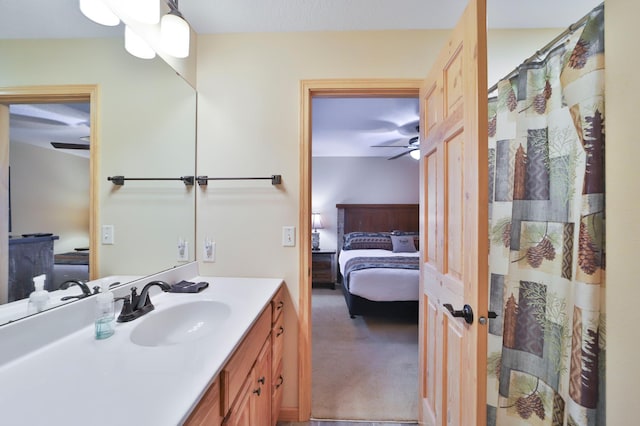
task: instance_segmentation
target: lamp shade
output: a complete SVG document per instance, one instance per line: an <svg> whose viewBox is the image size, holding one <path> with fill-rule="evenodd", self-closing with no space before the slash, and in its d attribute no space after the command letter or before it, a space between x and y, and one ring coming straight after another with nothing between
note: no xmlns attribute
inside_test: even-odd
<svg viewBox="0 0 640 426"><path fill-rule="evenodd" d="M103 2L103 0L79 0L79 8L84 15L91 20L99 24L107 26L115 26L120 23L120 19L112 11L108 5Z"/></svg>
<svg viewBox="0 0 640 426"><path fill-rule="evenodd" d="M174 57L179 58L185 58L189 55L190 33L190 28L188 23L183 18L172 12L163 16L161 20L161 29L160 27L162 47L165 52Z"/></svg>
<svg viewBox="0 0 640 426"><path fill-rule="evenodd" d="M319 229L323 229L323 223L322 225L321 215L318 213L312 213L312 218L311 225L313 230Z"/></svg>
<svg viewBox="0 0 640 426"><path fill-rule="evenodd" d="M124 13L136 21L147 24L157 24L160 20L160 0L119 0L119 6Z"/></svg>
<svg viewBox="0 0 640 426"><path fill-rule="evenodd" d="M142 38L127 26L125 26L125 35L124 40L125 44L125 48L130 54L139 58L146 59L151 59L155 57L156 53L143 38Z"/></svg>
<svg viewBox="0 0 640 426"><path fill-rule="evenodd" d="M412 150L409 154L413 159L418 160L420 159L420 150L418 149Z"/></svg>

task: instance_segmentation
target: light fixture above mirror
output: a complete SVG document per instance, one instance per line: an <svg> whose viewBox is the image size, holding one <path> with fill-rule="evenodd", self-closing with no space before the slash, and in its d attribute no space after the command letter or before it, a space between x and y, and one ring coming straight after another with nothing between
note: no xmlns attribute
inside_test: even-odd
<svg viewBox="0 0 640 426"><path fill-rule="evenodd" d="M158 54L164 53L176 58L185 58L189 56L191 28L179 10L177 0L138 0L134 2L122 0L79 0L80 9L85 16L95 22L104 25L118 25L121 19L125 24L125 48L130 54L143 59L152 59ZM160 20L161 9L168 10Z"/></svg>
<svg viewBox="0 0 640 426"><path fill-rule="evenodd" d="M107 26L117 26L120 22L119 16L115 15L109 6L101 0L79 0L79 8L84 15L91 20L99 24Z"/></svg>

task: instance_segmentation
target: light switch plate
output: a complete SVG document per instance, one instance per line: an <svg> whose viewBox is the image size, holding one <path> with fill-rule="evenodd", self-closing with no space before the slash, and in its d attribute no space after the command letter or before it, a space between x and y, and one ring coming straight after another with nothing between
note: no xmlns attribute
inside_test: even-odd
<svg viewBox="0 0 640 426"><path fill-rule="evenodd" d="M115 244L114 225L102 225L102 244L105 245L111 245Z"/></svg>
<svg viewBox="0 0 640 426"><path fill-rule="evenodd" d="M177 260L180 261L188 261L188 242L184 240L180 239L179 238L177 249Z"/></svg>
<svg viewBox="0 0 640 426"><path fill-rule="evenodd" d="M296 243L295 226L284 226L282 230L282 245L286 247L291 247L295 246Z"/></svg>
<svg viewBox="0 0 640 426"><path fill-rule="evenodd" d="M205 239L203 250L203 261L206 262L215 262L215 254L216 244L215 242L208 239Z"/></svg>

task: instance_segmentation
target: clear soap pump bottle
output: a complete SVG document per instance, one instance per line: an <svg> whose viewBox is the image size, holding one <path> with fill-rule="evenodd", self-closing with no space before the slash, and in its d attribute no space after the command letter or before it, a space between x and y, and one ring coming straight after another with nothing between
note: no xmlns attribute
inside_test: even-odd
<svg viewBox="0 0 640 426"><path fill-rule="evenodd" d="M103 280L101 284L101 291L97 294L96 299L95 335L96 340L100 340L105 339L113 335L115 331L115 320L114 297L113 293L109 290L109 283L107 280Z"/></svg>
<svg viewBox="0 0 640 426"><path fill-rule="evenodd" d="M30 294L29 299L27 310L28 314L32 314L40 312L44 310L48 307L50 295L44 288L44 286L46 277L45 273L37 276L33 278L34 287L34 291Z"/></svg>

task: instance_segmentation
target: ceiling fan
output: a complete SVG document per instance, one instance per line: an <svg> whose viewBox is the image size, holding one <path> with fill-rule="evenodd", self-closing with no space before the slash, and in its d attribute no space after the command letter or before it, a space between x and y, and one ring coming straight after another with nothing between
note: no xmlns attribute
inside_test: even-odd
<svg viewBox="0 0 640 426"><path fill-rule="evenodd" d="M67 142L51 141L50 143L54 148L59 149L87 150L90 150L89 137L87 134L87 136L83 136L78 139L88 142L86 143L77 143Z"/></svg>
<svg viewBox="0 0 640 426"><path fill-rule="evenodd" d="M415 159L419 159L419 154L420 144L419 135L415 135L409 139L406 145L383 145L373 145L372 148L404 148L407 150L401 153L394 156L388 158L388 160L393 160L402 157L406 155L411 155L411 157ZM415 131L419 134L419 125L415 126Z"/></svg>

